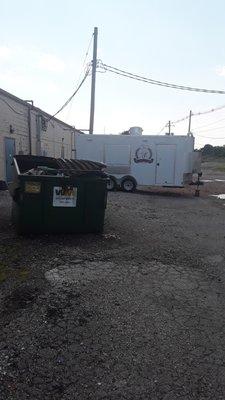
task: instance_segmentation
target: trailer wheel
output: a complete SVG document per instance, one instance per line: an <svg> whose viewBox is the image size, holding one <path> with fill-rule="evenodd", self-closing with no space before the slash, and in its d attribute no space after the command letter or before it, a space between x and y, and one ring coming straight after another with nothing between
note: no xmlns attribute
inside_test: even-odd
<svg viewBox="0 0 225 400"><path fill-rule="evenodd" d="M113 176L109 176L107 183L107 189L108 191L112 191L116 190L117 186L116 180Z"/></svg>
<svg viewBox="0 0 225 400"><path fill-rule="evenodd" d="M136 186L137 186L136 182L132 177L128 177L124 179L121 184L121 187L124 192L134 192L136 190Z"/></svg>

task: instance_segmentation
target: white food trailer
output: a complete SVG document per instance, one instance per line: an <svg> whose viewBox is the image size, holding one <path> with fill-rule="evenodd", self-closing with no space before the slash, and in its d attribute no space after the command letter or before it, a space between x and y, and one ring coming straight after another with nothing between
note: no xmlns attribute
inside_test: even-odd
<svg viewBox="0 0 225 400"><path fill-rule="evenodd" d="M75 134L75 158L102 162L107 165L106 171L110 176L110 180L108 186L108 190L113 190L118 187L125 191L133 191L137 185L151 186L182 187L193 182L193 174L201 175L201 153L194 150L194 137L191 135L173 136L175 135L142 135L142 128L131 128L128 134L109 134L105 135L101 134Z"/></svg>

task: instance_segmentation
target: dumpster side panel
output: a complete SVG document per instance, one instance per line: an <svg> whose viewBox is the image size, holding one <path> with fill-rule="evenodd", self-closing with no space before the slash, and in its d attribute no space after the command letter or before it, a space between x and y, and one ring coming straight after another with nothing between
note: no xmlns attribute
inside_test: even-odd
<svg viewBox="0 0 225 400"><path fill-rule="evenodd" d="M79 184L75 181L66 181L61 178L60 180L55 179L50 181L46 186L44 206L44 216L43 214L45 232L46 231L54 233L67 232L84 232L84 186L83 182L79 182ZM71 198L68 199L64 193L69 190L73 192Z"/></svg>
<svg viewBox="0 0 225 400"><path fill-rule="evenodd" d="M33 171L26 175L27 170L38 167L54 167L55 160L43 157L25 156L14 156L15 174L14 181L10 188L10 192L13 198L13 204L12 215L16 228L19 233L63 233L102 232L103 228L106 203L107 189L107 176L100 171L101 168L88 161L77 161L75 166L72 160L60 160L56 161L60 164L60 173L55 174L51 171L46 175L33 174ZM65 170L65 174L61 172Z"/></svg>
<svg viewBox="0 0 225 400"><path fill-rule="evenodd" d="M40 193L26 193L26 183L29 182L29 178L25 180L23 178L20 183L20 187L13 203L13 221L16 225L18 233L33 232L42 232L43 228L43 206L44 192L45 190L44 185L41 181L41 188Z"/></svg>
<svg viewBox="0 0 225 400"><path fill-rule="evenodd" d="M103 232L104 225L104 221L105 211L107 199L107 183L105 179L101 180L93 180L86 183L85 192L85 224L87 231L99 233Z"/></svg>

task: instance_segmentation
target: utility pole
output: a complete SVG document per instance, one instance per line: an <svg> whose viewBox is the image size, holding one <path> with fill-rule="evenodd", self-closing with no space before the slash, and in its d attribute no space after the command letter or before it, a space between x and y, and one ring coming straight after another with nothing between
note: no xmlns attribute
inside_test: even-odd
<svg viewBox="0 0 225 400"><path fill-rule="evenodd" d="M192 112L190 109L189 118L188 132L188 136L191 136L191 124Z"/></svg>
<svg viewBox="0 0 225 400"><path fill-rule="evenodd" d="M95 99L95 91L96 77L97 57L97 46L98 28L96 27L95 26L93 35L94 37L93 46L93 50L92 69L92 75L91 92L91 96L90 115L89 134L93 134L94 120Z"/></svg>
<svg viewBox="0 0 225 400"><path fill-rule="evenodd" d="M31 121L31 109L32 109L34 104L33 100L26 100L24 101L28 103L28 129L29 145L29 155L32 155L32 138Z"/></svg>
<svg viewBox="0 0 225 400"><path fill-rule="evenodd" d="M40 114L39 113L36 117L36 155L41 156L41 118L42 118Z"/></svg>
<svg viewBox="0 0 225 400"><path fill-rule="evenodd" d="M168 122L169 132L169 136L171 133L171 121Z"/></svg>

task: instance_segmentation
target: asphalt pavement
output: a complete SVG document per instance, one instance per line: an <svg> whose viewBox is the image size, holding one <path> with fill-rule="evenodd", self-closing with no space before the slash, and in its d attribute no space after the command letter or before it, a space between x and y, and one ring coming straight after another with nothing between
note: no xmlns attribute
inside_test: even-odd
<svg viewBox="0 0 225 400"><path fill-rule="evenodd" d="M120 400L225 400L225 208L223 202L209 197L196 198L190 193L177 193L152 194L147 191L133 194L119 193L109 193L104 235L49 235L22 237L17 236L10 221L10 199L7 192L0 192L0 398L4 400L58 400L91 399Z"/></svg>

